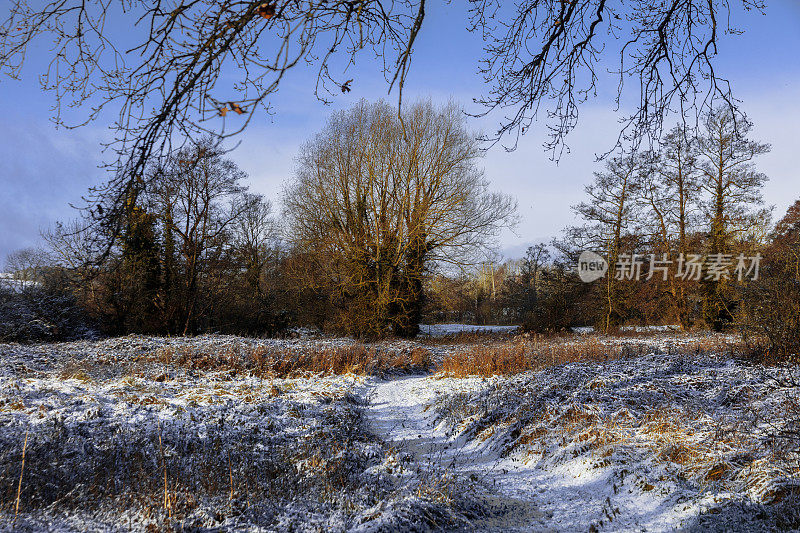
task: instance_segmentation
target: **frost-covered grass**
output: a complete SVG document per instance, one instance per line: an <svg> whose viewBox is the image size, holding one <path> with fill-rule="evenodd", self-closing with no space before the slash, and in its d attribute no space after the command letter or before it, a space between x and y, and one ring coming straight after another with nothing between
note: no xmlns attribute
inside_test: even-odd
<svg viewBox="0 0 800 533"><path fill-rule="evenodd" d="M283 531L289 529L369 529L380 526L402 528L404 523L458 524L462 519L454 501L444 501L431 491L421 491L419 478L395 478L382 465L399 463L393 451L367 429L364 419L363 375L326 375L293 366L292 378L281 378L241 362L260 346L265 353L271 348L295 363L302 354L336 353L352 343L342 339L315 342L259 341L211 336L194 339L166 339L139 337L45 345L0 345L0 529L100 531L111 529L149 530L210 528ZM412 349L398 348L394 356L411 358ZM179 354L174 358L164 356L169 349ZM189 364L193 356L202 362Z"/></svg>
<svg viewBox="0 0 800 533"><path fill-rule="evenodd" d="M800 369L755 366L721 355L691 351L654 349L630 356L558 364L508 377L495 377L473 391L440 394L435 403L436 418L447 433L516 471L508 490L540 487L543 493L535 499L564 530L670 530L674 528L761 530L800 528Z"/></svg>
<svg viewBox="0 0 800 533"><path fill-rule="evenodd" d="M501 531L669 530L676 528L755 530L799 527L800 368L754 365L740 358L743 348L734 336L641 331L616 338L590 334L535 337L467 333L415 341L391 340L365 345L346 338L254 339L212 335L189 339L134 336L106 340L34 345L0 344L0 530L106 530L379 531L446 529Z"/></svg>
<svg viewBox="0 0 800 533"><path fill-rule="evenodd" d="M512 333L518 330L520 326L484 325L454 324L440 324L424 325L420 325L420 333L424 335L437 336L453 335L463 333L502 333L507 334Z"/></svg>

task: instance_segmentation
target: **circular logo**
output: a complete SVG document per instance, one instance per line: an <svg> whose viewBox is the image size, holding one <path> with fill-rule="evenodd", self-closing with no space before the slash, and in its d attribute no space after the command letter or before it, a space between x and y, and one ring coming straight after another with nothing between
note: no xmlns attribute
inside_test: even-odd
<svg viewBox="0 0 800 533"><path fill-rule="evenodd" d="M588 283L594 281L603 277L608 269L608 264L603 257L589 250L585 250L580 255L578 261L578 274L580 279L584 282Z"/></svg>

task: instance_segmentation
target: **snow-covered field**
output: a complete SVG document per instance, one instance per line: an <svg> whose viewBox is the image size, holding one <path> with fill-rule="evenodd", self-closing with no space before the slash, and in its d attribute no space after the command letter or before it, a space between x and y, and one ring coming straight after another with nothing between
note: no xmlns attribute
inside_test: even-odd
<svg viewBox="0 0 800 533"><path fill-rule="evenodd" d="M420 325L420 333L424 335L435 336L439 336L452 335L462 333L512 333L520 328L516 326L480 325L456 324L440 324L424 325Z"/></svg>
<svg viewBox="0 0 800 533"><path fill-rule="evenodd" d="M594 345L636 345L610 360L569 362L513 375L446 377L435 369L446 357L468 357L478 346L391 340L364 348L342 337L259 340L210 335L192 339L131 336L116 339L37 345L0 344L0 530L105 531L109 530L388 531L451 529L469 531L555 531L778 530L798 527L800 398L799 367L763 367L696 349L707 337L667 332L629 338L592 337ZM271 357L300 360L329 350L380 357L387 364L365 365L353 358L355 373L309 372L301 364L274 366ZM587 335L548 340L581 349ZM429 357L435 367L415 363Z"/></svg>
<svg viewBox="0 0 800 533"><path fill-rule="evenodd" d="M507 378L492 378L460 393L448 379L436 392L430 421L449 443L458 444L465 471L485 474L505 495L527 501L547 517L541 524L562 531L580 531L765 530L798 527L800 484L800 373L799 369L758 368L717 357L652 354L602 363L571 363ZM434 387L420 384L418 390L430 394Z"/></svg>
<svg viewBox="0 0 800 533"><path fill-rule="evenodd" d="M16 278L13 274L7 273L0 273L0 290L2 289L9 290L13 292L20 292L27 288L39 286L40 284L35 281L23 280Z"/></svg>

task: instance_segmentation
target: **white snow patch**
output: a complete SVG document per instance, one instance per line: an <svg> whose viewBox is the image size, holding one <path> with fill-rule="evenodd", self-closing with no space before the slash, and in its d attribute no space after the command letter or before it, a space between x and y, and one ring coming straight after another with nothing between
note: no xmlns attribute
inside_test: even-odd
<svg viewBox="0 0 800 533"><path fill-rule="evenodd" d="M431 336L441 336L462 333L512 333L518 330L520 326L514 325L507 326L497 325L481 325L459 324L432 324L430 325L420 324L420 333Z"/></svg>

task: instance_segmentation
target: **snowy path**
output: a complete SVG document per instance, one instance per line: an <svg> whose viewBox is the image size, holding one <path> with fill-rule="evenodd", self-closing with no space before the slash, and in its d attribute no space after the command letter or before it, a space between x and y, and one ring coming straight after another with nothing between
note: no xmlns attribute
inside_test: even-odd
<svg viewBox="0 0 800 533"><path fill-rule="evenodd" d="M412 376L383 381L367 381L365 393L370 402L367 415L373 431L399 450L411 453L421 471L433 471L436 464L469 479L479 480L492 489L495 498L480 497L482 503L493 509L495 518L472 524L480 531L673 531L680 528L683 521L698 510L695 504L680 505L680 494L661 494L624 490L611 468L599 469L590 467L582 456L553 465L533 460L529 462L516 455L501 458L488 448L488 442L479 442L449 435L443 424L436 424L434 411L431 407L438 394L476 391L488 385L478 378L456 379L437 379L430 376Z"/></svg>
<svg viewBox="0 0 800 533"><path fill-rule="evenodd" d="M548 525L551 514L541 512L529 490L507 490L504 485L519 488L506 460L501 461L477 448L466 443L463 439L450 437L444 429L435 425L433 409L429 409L438 392L452 393L461 390L474 390L482 385L480 380L440 380L424 376L412 376L374 383L367 393L370 404L367 414L373 431L399 450L412 454L422 471L430 471L435 464L469 478L497 486L496 497L481 496L481 502L494 510L495 518L474 522L474 526L481 531L545 531L554 530Z"/></svg>

